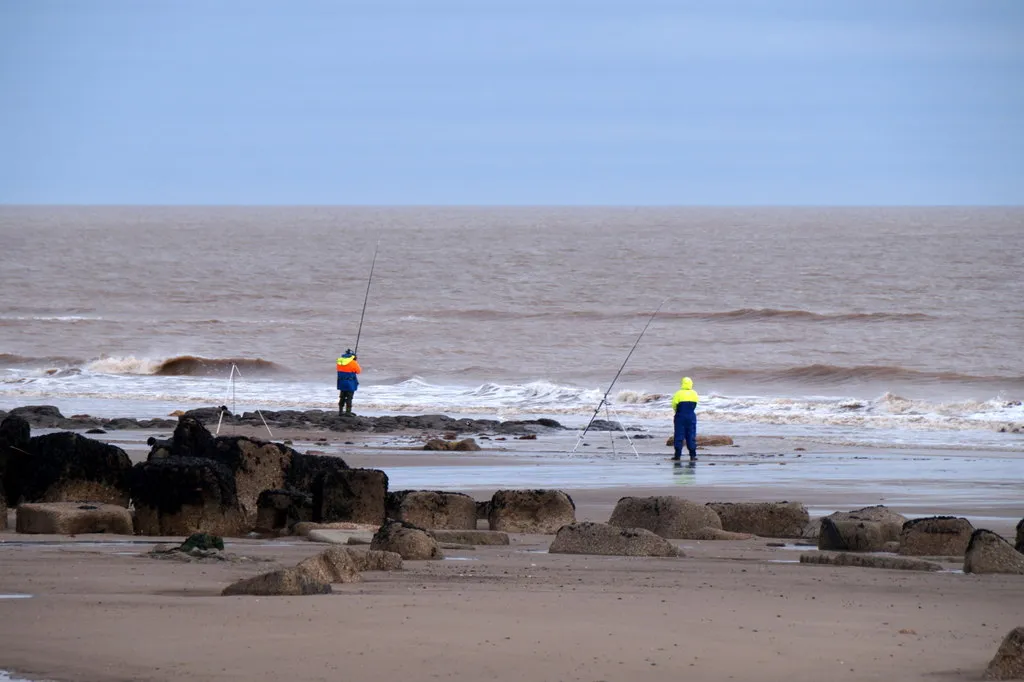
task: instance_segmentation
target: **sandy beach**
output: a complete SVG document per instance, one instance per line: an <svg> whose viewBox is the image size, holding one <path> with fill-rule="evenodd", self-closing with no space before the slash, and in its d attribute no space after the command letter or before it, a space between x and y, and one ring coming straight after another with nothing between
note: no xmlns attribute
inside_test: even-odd
<svg viewBox="0 0 1024 682"><path fill-rule="evenodd" d="M327 547L303 538L229 539L226 551L261 561L200 563L159 562L145 555L162 538L27 536L0 532L0 668L33 680L108 682L135 680L334 680L351 675L368 679L561 680L975 680L1024 609L1024 585L1019 576L963 575L960 563L946 560L940 573L801 565L799 554L814 548L791 541L780 547L763 538L741 541L674 541L686 555L675 559L547 554L552 536L513 535L511 546L447 550L445 561L406 561L403 571L365 573L363 583L336 585L333 595L302 597L221 597L219 592L233 580L298 561ZM638 441L639 459L625 449L567 457L576 435L484 442L484 451L440 454L415 449L423 434L362 435L300 431L274 434L300 449L342 455L352 466L384 469L393 489L422 488L464 491L482 501L498 488L558 487L573 495L579 520L605 521L621 495L678 495L694 502L800 500L815 514L882 503L911 516L944 513L964 516L1007 537L1024 512L1018 491L1003 469L1019 466L1006 453L873 452L868 449L806 448L776 438L736 442L739 447L706 448L697 467L673 467L653 440ZM149 431L120 431L102 436L142 460Z"/></svg>

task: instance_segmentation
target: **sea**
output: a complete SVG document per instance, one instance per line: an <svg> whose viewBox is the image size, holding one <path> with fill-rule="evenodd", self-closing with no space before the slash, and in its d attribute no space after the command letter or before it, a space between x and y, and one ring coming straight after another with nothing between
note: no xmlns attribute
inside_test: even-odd
<svg viewBox="0 0 1024 682"><path fill-rule="evenodd" d="M0 407L53 404L69 415L156 417L181 409L224 404L234 411L336 409L335 359L347 349L356 349L363 372L354 407L360 414L442 414L510 419L547 415L571 426L585 425L595 413L640 429L670 429L670 397L685 374L701 395L700 424L730 434L790 435L837 443L895 447L922 446L1024 451L1024 372L1024 208L903 208L45 207L2 206L0 210Z"/></svg>

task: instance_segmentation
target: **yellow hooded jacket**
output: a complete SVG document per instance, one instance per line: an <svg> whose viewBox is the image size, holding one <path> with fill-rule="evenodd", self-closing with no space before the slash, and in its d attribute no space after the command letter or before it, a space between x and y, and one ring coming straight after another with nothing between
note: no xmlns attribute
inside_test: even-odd
<svg viewBox="0 0 1024 682"><path fill-rule="evenodd" d="M689 403L689 405L683 405L692 412L699 400L698 394L692 389L693 385L692 379L685 377L681 381L681 389L674 393L672 400L672 407L674 412L679 410L680 403Z"/></svg>

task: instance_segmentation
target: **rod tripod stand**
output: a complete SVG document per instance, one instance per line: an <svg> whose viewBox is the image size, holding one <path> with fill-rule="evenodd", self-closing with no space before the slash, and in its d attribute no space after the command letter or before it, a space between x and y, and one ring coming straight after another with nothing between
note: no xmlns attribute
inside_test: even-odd
<svg viewBox="0 0 1024 682"><path fill-rule="evenodd" d="M636 458L639 459L639 454L631 437L621 421L613 420L613 416L608 402L603 398L595 413L599 413L602 407L604 407L607 421L612 424L617 424L625 436ZM593 418L590 423L579 435L576 444L573 449L571 455L575 455L576 452L593 422ZM614 429L609 429L608 431L611 441L613 456L617 456L615 441Z"/></svg>
<svg viewBox="0 0 1024 682"><path fill-rule="evenodd" d="M236 386L235 377L242 378L241 373L236 364L232 363L229 379L228 393L225 399L225 405L222 405L219 415L218 422L215 435L218 435L223 421L224 414L227 410L226 404L230 398L231 408L230 413L236 416ZM271 439L273 438L272 432L260 410L257 407L255 410L266 428Z"/></svg>

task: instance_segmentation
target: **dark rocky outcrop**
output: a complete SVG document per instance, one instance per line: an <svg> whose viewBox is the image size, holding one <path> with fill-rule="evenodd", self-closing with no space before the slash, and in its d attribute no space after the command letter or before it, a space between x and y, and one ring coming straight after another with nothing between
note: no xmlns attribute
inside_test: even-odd
<svg viewBox="0 0 1024 682"><path fill-rule="evenodd" d="M863 552L883 552L887 541L882 523L873 521L863 521L852 519L834 519L830 517L823 517L821 521L818 543L818 549L823 550Z"/></svg>
<svg viewBox="0 0 1024 682"><path fill-rule="evenodd" d="M26 503L19 506L16 512L16 529L18 533L34 534L74 535L92 533L108 533L133 536L133 522L130 512L124 507L101 503L91 504L76 502L57 502L55 503Z"/></svg>
<svg viewBox="0 0 1024 682"><path fill-rule="evenodd" d="M974 530L973 526L967 519L948 516L938 516L907 521L902 528L899 544L899 553L903 555L918 556L963 556Z"/></svg>
<svg viewBox="0 0 1024 682"><path fill-rule="evenodd" d="M426 529L461 529L472 530L477 528L477 505L474 499L465 494L439 491L405 491L390 492L387 496L386 517L401 520Z"/></svg>
<svg viewBox="0 0 1024 682"><path fill-rule="evenodd" d="M1024 553L1024 518L1016 525L1016 538L1015 547L1018 552Z"/></svg>
<svg viewBox="0 0 1024 682"><path fill-rule="evenodd" d="M1009 632L1001 644L995 655L987 667L985 673L985 678L992 680L1024 680L1024 627L1017 627Z"/></svg>
<svg viewBox="0 0 1024 682"><path fill-rule="evenodd" d="M911 559L903 557L884 556L843 552L805 552L800 555L800 563L878 568L896 570L941 571L943 566L933 562L917 559Z"/></svg>
<svg viewBox="0 0 1024 682"><path fill-rule="evenodd" d="M491 499L488 518L490 530L517 533L553 534L564 525L575 522L575 506L570 496L561 490L535 489L533 490L500 490L495 492Z"/></svg>
<svg viewBox="0 0 1024 682"><path fill-rule="evenodd" d="M16 489L20 491L20 502L98 502L127 507L130 500L129 476L132 464L128 456L121 448L69 432L59 432L31 438L27 449L28 455L18 464Z"/></svg>
<svg viewBox="0 0 1024 682"><path fill-rule="evenodd" d="M478 451L482 449L473 438L467 438L460 440L448 440L435 438L427 441L423 448L425 451Z"/></svg>
<svg viewBox="0 0 1024 682"><path fill-rule="evenodd" d="M712 502L707 505L717 513L721 521L722 528L727 531L752 534L764 537L781 538L801 538L810 517L804 505L794 502L737 503L719 502Z"/></svg>
<svg viewBox="0 0 1024 682"><path fill-rule="evenodd" d="M11 415L4 418L0 424L0 487L6 498L14 506L21 498L21 478L26 462L25 458L30 457L28 450L31 436L29 423L22 417L15 415Z"/></svg>
<svg viewBox="0 0 1024 682"><path fill-rule="evenodd" d="M257 510L255 528L258 532L269 533L281 530L289 529L297 523L312 521L313 501L312 494L294 490L266 490L261 493L257 501Z"/></svg>
<svg viewBox="0 0 1024 682"><path fill-rule="evenodd" d="M643 528L665 538L680 539L691 539L696 534L706 528L722 531L722 523L717 513L711 507L672 496L657 496L655 497L623 497L618 501L609 521L610 525L625 528Z"/></svg>
<svg viewBox="0 0 1024 682"><path fill-rule="evenodd" d="M291 463L286 475L285 488L303 492L312 493L315 479L322 473L340 471L350 468L341 457L311 454L305 454L296 452L292 454Z"/></svg>
<svg viewBox="0 0 1024 682"><path fill-rule="evenodd" d="M846 521L851 520L878 523L883 537L883 542L894 541L899 541L903 525L908 520L904 516L891 510L883 505L877 505L847 512L835 512L827 517L834 521Z"/></svg>
<svg viewBox="0 0 1024 682"><path fill-rule="evenodd" d="M384 523L387 497L388 477L383 471L371 469L345 469L334 471L328 471L318 475L313 484L313 521L319 523L343 521L357 523L379 524Z"/></svg>
<svg viewBox="0 0 1024 682"><path fill-rule="evenodd" d="M173 457L136 464L131 471L131 488L136 510L136 532L145 535L189 535L196 532L207 532L225 536L237 536L248 530L248 525L237 498L234 474L223 464L209 458Z"/></svg>
<svg viewBox="0 0 1024 682"><path fill-rule="evenodd" d="M621 528L605 524L590 522L579 522L566 525L559 529L549 549L549 553L666 557L677 557L680 553L677 548L664 538L648 530L636 528Z"/></svg>
<svg viewBox="0 0 1024 682"><path fill-rule="evenodd" d="M991 573L1024 575L1024 554L1015 550L1013 546L999 535L986 529L978 529L972 534L966 551L963 572L980 574Z"/></svg>
<svg viewBox="0 0 1024 682"><path fill-rule="evenodd" d="M7 415L23 418L33 427L40 428L50 428L70 430L83 430L93 428L102 428L108 430L127 429L174 428L176 420L164 419L101 418L84 415L77 415L70 417L65 417L55 406L25 406L12 409Z"/></svg>
<svg viewBox="0 0 1024 682"><path fill-rule="evenodd" d="M397 553L405 560L432 560L443 559L444 556L436 539L425 530L404 522L388 519L374 535L369 549Z"/></svg>

